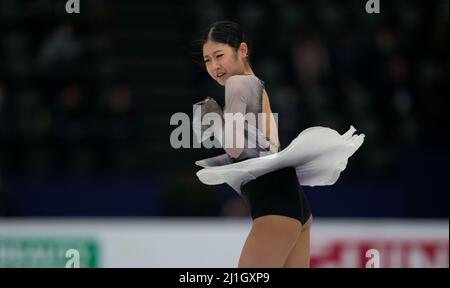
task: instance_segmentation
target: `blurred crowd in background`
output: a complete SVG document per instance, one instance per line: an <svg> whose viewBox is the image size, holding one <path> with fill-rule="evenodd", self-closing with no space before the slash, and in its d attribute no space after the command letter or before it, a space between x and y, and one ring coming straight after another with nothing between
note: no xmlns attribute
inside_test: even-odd
<svg viewBox="0 0 450 288"><path fill-rule="evenodd" d="M264 81L274 112L278 113L281 145L285 146L304 129L313 126L325 126L344 133L352 124L367 140L354 156L336 184L328 187L305 188L315 217L393 217L448 218L448 38L449 0L426 1L381 1L381 14L367 14L364 1L281 1L220 1L216 0L176 1L80 1L81 14L66 14L64 1L38 0L28 1L0 0L0 216L246 216L249 210L234 191L225 185L205 186L196 178L194 161L224 152L214 149L173 149L168 139L175 126L170 125L170 117L178 111L192 115L192 104L210 95L223 104L224 91L197 62L202 59L198 42L207 26L218 20L234 20L242 25L249 38L251 64L256 75Z"/></svg>

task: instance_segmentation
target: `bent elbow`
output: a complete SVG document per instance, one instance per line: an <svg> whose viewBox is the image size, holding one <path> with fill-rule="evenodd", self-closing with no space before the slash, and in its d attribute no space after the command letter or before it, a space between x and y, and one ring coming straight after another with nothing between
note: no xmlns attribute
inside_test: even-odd
<svg viewBox="0 0 450 288"><path fill-rule="evenodd" d="M226 148L225 150L231 158L238 158L242 153L244 149L242 148Z"/></svg>

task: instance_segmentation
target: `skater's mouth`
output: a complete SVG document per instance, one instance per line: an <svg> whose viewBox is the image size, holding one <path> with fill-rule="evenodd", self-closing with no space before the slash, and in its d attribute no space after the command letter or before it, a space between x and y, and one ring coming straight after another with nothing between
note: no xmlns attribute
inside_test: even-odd
<svg viewBox="0 0 450 288"><path fill-rule="evenodd" d="M218 73L217 75L216 73L216 78L219 79L223 79L224 75L226 75L226 73Z"/></svg>

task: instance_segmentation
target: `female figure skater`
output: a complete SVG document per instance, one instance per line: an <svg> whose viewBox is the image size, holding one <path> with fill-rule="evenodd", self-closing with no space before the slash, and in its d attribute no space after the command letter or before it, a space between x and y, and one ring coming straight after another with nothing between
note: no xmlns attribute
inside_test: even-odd
<svg viewBox="0 0 450 288"><path fill-rule="evenodd" d="M209 26L202 40L203 58L208 74L222 86L225 86L225 105L223 110L211 97L200 102L202 118L206 113L213 112L220 114L227 113L255 114L256 120L259 112L265 116L255 127L249 126L245 132L246 145L243 149L233 143L232 147L223 146L226 153L220 156L195 162L205 168L196 173L202 182L210 185L226 183L232 187L242 196L249 208L253 219L252 227L241 252L238 267L309 267L310 257L310 232L312 221L312 215L308 201L300 185L303 179L307 185L329 185L334 183L345 168L348 157L354 153L362 143L364 135L352 136L354 130L353 126L344 136L331 129L322 127L313 127L305 130L287 147L281 152L276 124L272 115L269 98L262 81L255 75L248 61L249 45L239 24L229 21L219 21ZM250 135L257 134L255 148L249 148ZM324 166L323 156L329 158L332 165ZM328 151L339 150L339 157ZM236 133L233 127L232 133Z"/></svg>

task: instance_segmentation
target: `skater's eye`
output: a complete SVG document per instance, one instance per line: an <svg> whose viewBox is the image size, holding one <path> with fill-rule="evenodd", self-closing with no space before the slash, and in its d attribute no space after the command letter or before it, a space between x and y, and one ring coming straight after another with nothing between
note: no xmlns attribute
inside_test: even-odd
<svg viewBox="0 0 450 288"><path fill-rule="evenodd" d="M215 57L219 58L223 56L223 54L219 54L221 55L218 55Z"/></svg>

